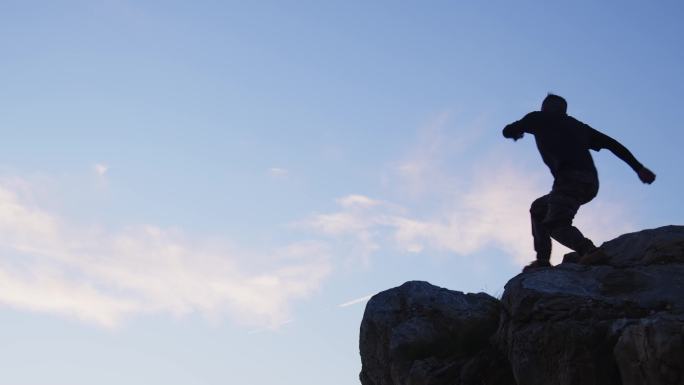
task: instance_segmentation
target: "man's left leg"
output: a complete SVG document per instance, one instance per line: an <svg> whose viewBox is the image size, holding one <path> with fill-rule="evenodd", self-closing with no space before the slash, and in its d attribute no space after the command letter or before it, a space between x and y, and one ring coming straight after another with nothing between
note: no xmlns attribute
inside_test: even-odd
<svg viewBox="0 0 684 385"><path fill-rule="evenodd" d="M529 271L533 269L544 267L550 267L551 246L551 239L548 228L542 223L548 211L548 194L535 200L532 204L530 208L531 225L534 244L534 248L536 252L536 259L524 268L523 272Z"/></svg>
<svg viewBox="0 0 684 385"><path fill-rule="evenodd" d="M550 261L552 245L549 230L543 223L549 208L549 195L544 195L533 202L530 208L531 226L534 244L534 249L536 252L536 260L546 262Z"/></svg>
<svg viewBox="0 0 684 385"><path fill-rule="evenodd" d="M576 227L571 224L581 204L586 203L582 198L568 194L553 191L549 196L549 209L543 223L549 228L551 237L565 246L577 252L582 256L596 250L596 247L591 240L585 237Z"/></svg>

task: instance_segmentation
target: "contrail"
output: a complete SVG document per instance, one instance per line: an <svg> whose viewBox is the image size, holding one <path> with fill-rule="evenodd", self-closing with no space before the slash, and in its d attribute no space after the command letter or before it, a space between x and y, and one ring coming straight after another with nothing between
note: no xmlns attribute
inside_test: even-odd
<svg viewBox="0 0 684 385"><path fill-rule="evenodd" d="M352 300L338 305L340 308L346 307L360 303L364 302L370 299L374 294L370 294L363 297Z"/></svg>

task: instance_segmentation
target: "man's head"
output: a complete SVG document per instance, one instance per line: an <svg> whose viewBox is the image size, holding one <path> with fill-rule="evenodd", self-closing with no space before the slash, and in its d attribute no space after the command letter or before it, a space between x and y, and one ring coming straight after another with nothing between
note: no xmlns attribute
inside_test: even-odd
<svg viewBox="0 0 684 385"><path fill-rule="evenodd" d="M565 99L560 96L553 94L549 93L543 101L541 109L542 111L560 114L567 114L567 103Z"/></svg>

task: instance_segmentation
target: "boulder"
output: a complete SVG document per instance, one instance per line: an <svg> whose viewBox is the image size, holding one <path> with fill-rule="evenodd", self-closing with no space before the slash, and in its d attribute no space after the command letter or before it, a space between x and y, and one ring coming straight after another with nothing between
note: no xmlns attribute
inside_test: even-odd
<svg viewBox="0 0 684 385"><path fill-rule="evenodd" d="M378 294L368 302L361 327L360 346L362 362L361 381L363 385L430 384L609 385L684 385L684 226L667 226L624 235L601 246L610 257L608 264L599 266L584 266L567 262L552 268L543 268L517 275L507 283L500 302L485 294L465 294L433 286L425 282L411 282Z"/></svg>
<svg viewBox="0 0 684 385"><path fill-rule="evenodd" d="M399 384L414 385L468 383L460 381L462 372L465 379L482 378L483 372L503 357L489 345L489 340L499 326L500 302L485 293L466 294L437 287L426 282L412 281L380 293L371 298L366 307L360 330L360 349L362 361L361 381L362 385L384 385ZM497 382L496 377L506 377L507 373L500 374L492 372L488 377L495 382L484 382L488 384L509 384L512 382Z"/></svg>
<svg viewBox="0 0 684 385"><path fill-rule="evenodd" d="M518 384L560 384L564 385L583 384L621 384L621 369L613 354L613 348L625 329L635 321L650 317L654 319L684 313L684 264L641 266L630 268L618 268L610 266L599 266L591 267L567 264L551 269L544 269L519 275L507 283L502 300L503 308L502 325L498 333L499 345L505 351Z"/></svg>
<svg viewBox="0 0 684 385"><path fill-rule="evenodd" d="M637 344L649 338L655 341L678 330L681 338L681 316L684 310L684 226L667 226L662 228L626 234L601 246L610 257L609 265L589 266L565 263L550 269L542 269L518 275L507 283L502 299L503 311L501 327L497 334L500 348L505 351L518 384L557 384L561 385L642 383L653 384L680 384L678 382L654 382L656 378L667 381L682 375L681 367L666 364L663 375L650 374L641 376L646 382L624 382L635 373L635 362L639 362L638 367L643 369L645 356L654 361L649 364L655 367L662 361L664 352L677 351L675 347L654 346L650 350ZM680 352L677 359L684 362L684 356Z"/></svg>
<svg viewBox="0 0 684 385"><path fill-rule="evenodd" d="M660 384L684 384L684 319L680 317L653 316L637 321L624 329L614 348L614 355L620 372L623 385Z"/></svg>
<svg viewBox="0 0 684 385"><path fill-rule="evenodd" d="M661 263L684 263L684 226L669 225L654 229L649 229L623 235L613 240L604 243L601 247L611 258L610 265L620 267Z"/></svg>

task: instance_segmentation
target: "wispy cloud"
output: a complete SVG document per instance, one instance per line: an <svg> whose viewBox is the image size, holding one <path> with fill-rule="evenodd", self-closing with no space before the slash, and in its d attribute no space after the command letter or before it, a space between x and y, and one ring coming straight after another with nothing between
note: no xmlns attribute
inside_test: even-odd
<svg viewBox="0 0 684 385"><path fill-rule="evenodd" d="M457 184L459 174L474 164L473 159L465 159L464 154L472 148L481 137L484 131L483 126L479 119L468 122L451 111L443 111L433 116L423 125L417 129L414 144L398 159L392 163L384 179L387 185L414 199L442 193Z"/></svg>
<svg viewBox="0 0 684 385"><path fill-rule="evenodd" d="M517 263L525 263L533 257L528 208L534 199L548 191L541 168L531 171L519 165L514 166L499 151L483 156L452 159L443 153L465 149L479 134L461 130L451 135L445 129L450 115L444 114L437 117L407 156L391 164L385 183L387 193L374 197L361 194L339 196L336 209L326 212L316 212L292 223L305 231L298 241L267 249L250 250L237 247L228 241L190 235L179 229L144 224L115 229L73 224L65 217L38 204L31 183L21 178L0 178L0 303L20 309L60 315L113 328L131 317L152 313L182 315L196 313L211 319L228 317L261 330L270 330L291 320L291 303L314 293L333 269L336 257L354 267L368 265L375 253L446 253L463 256L491 247L499 248ZM598 202L583 207L578 217L579 226L591 237L600 242L632 228L628 213L618 205ZM92 168L99 177L107 174L108 166L100 163ZM274 177L287 177L287 170L274 167L268 173ZM365 301L369 295L337 305L344 308ZM556 246L555 259L567 250Z"/></svg>
<svg viewBox="0 0 684 385"><path fill-rule="evenodd" d="M268 172L271 177L278 178L285 178L289 176L289 171L286 169L278 167L271 167L273 168L269 168Z"/></svg>
<svg viewBox="0 0 684 385"><path fill-rule="evenodd" d="M106 164L100 163L98 163L93 165L93 170L98 176L103 177L104 177L107 172L108 172L109 168Z"/></svg>
<svg viewBox="0 0 684 385"><path fill-rule="evenodd" d="M371 199L363 195L353 194L337 199L338 204L346 208L355 208L353 207L369 208L379 206L387 203L377 200Z"/></svg>
<svg viewBox="0 0 684 385"><path fill-rule="evenodd" d="M460 158L447 161L449 156L443 152L459 151L459 144L472 142L479 134L460 130L456 138L444 130L449 121L449 114L441 114L430 124L418 131L421 138L405 159L394 164L396 173L385 181L389 191L403 190L413 193L408 195L396 194L402 199L401 203L391 203L386 200L357 195L352 195L336 199L340 209L331 212L314 214L299 223L317 232L342 239L352 239L354 243L364 245L363 260L367 262L373 253L379 250L396 250L409 253L424 253L445 252L457 255L467 255L491 247L499 248L520 265L534 258L528 208L533 200L549 191L549 178L544 176L543 165L535 169L529 169L520 164L512 165L502 152L497 150L468 159L461 154ZM592 203L581 208L577 223L585 233L600 243L632 228L627 211L616 204ZM569 250L557 244L553 256L557 260ZM461 164L469 167L453 167Z"/></svg>
<svg viewBox="0 0 684 385"><path fill-rule="evenodd" d="M452 114L447 111L443 111L432 118L418 130L416 141L414 146L408 150L408 154L393 165L390 179L396 179L402 182L405 192L415 196L420 195L433 189L429 182L440 178L439 171L441 171L441 165L444 160L445 148L448 144L445 139L447 135L446 130Z"/></svg>
<svg viewBox="0 0 684 385"><path fill-rule="evenodd" d="M336 240L349 239L349 248L346 260L355 262L360 261L363 266L370 264L369 256L381 247L375 233L378 228L388 223L387 213L402 209L394 205L384 201L374 199L358 194L353 194L336 199L336 203L340 206L341 210L330 213L318 213L292 223L293 227L310 231L316 234L331 237Z"/></svg>
<svg viewBox="0 0 684 385"><path fill-rule="evenodd" d="M179 316L196 312L210 318L227 316L245 324L270 326L279 324L290 317L290 301L307 297L319 287L320 283L330 272L329 248L323 243L316 241L297 242L271 250L257 252L240 250L225 243L191 237L177 229L166 229L151 225L138 225L115 231L95 228L82 228L23 199L22 192L0 184L0 302L21 309L62 315L112 328L129 317L147 313L167 313Z"/></svg>
<svg viewBox="0 0 684 385"><path fill-rule="evenodd" d="M370 253L380 249L397 250L410 253L433 252L446 252L461 256L473 253L488 247L495 247L512 256L518 264L529 262L534 256L530 227L528 207L535 198L546 193L540 179L523 171L501 165L481 174L469 183L468 187L439 203L433 212L410 215L412 211L409 206L387 205L371 208L351 208L341 205L337 212L312 215L305 223L310 229L341 238L352 237L362 244L373 245L365 249ZM630 222L621 208L616 205L592 205L590 209L581 210L579 225L586 234L599 240L606 240L630 228ZM557 244L554 255L556 259L569 250Z"/></svg>
<svg viewBox="0 0 684 385"><path fill-rule="evenodd" d="M488 246L498 246L521 261L529 259L531 244L527 206L538 194L539 189L535 181L510 169L498 168L468 184L468 188L444 199L433 212L411 215L411 206L389 205L351 208L340 204L340 210L334 212L314 215L304 222L312 229L325 234L341 237L350 236L365 244L373 245L369 252L385 247L406 252L417 253L431 250L466 255ZM343 202L344 198L337 201Z"/></svg>

